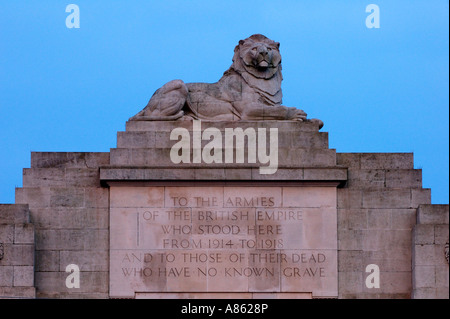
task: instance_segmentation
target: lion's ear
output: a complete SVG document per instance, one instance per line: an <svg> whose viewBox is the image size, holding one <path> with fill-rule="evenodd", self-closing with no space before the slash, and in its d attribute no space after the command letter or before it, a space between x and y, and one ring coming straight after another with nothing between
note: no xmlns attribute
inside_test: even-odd
<svg viewBox="0 0 450 319"><path fill-rule="evenodd" d="M279 42L275 42L275 44L277 48L278 50L280 46L280 43Z"/></svg>
<svg viewBox="0 0 450 319"><path fill-rule="evenodd" d="M245 42L245 40L240 40L239 43L239 45L243 45Z"/></svg>

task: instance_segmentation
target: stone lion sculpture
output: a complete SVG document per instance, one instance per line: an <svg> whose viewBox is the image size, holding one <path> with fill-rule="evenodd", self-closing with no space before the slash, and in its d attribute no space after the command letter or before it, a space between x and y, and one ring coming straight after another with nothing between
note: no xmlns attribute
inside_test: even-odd
<svg viewBox="0 0 450 319"><path fill-rule="evenodd" d="M280 44L260 34L255 34L244 40L240 40L234 51L233 63L217 83L185 83L181 80L174 80L167 83L157 90L153 95L145 108L130 119L132 121L145 120L175 120L188 117L194 119L220 121L255 120L282 120L315 121L322 127L323 123L316 119L307 120L305 111L292 107L281 106L282 100L281 81L282 83Z"/></svg>

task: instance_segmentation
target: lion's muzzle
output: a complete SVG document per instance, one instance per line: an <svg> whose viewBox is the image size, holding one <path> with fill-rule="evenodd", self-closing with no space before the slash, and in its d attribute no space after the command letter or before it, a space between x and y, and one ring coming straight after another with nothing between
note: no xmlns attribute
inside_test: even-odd
<svg viewBox="0 0 450 319"><path fill-rule="evenodd" d="M272 50L271 48L264 45L260 45L255 49L257 49L257 53L255 61L255 65L259 68L265 69L266 68L273 65L272 61L273 55Z"/></svg>

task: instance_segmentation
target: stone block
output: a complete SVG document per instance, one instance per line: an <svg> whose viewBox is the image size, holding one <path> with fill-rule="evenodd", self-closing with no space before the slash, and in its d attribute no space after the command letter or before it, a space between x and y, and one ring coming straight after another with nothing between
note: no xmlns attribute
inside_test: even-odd
<svg viewBox="0 0 450 319"><path fill-rule="evenodd" d="M194 174L196 180L224 180L226 176L225 173L225 169L223 168L207 169L209 168L197 168L193 170ZM188 174L190 170L184 169L185 170L180 170Z"/></svg>
<svg viewBox="0 0 450 319"><path fill-rule="evenodd" d="M60 251L56 250L37 250L35 255L36 255L35 269L39 272L52 272L59 271L60 269Z"/></svg>
<svg viewBox="0 0 450 319"><path fill-rule="evenodd" d="M443 288L436 288L436 299L449 299L449 288L447 287Z"/></svg>
<svg viewBox="0 0 450 319"><path fill-rule="evenodd" d="M368 170L368 169L363 170L357 169L348 169L348 182L347 186L350 188L385 188L385 170L377 169Z"/></svg>
<svg viewBox="0 0 450 319"><path fill-rule="evenodd" d="M116 180L144 180L144 174L145 170L143 169L137 169L117 168L113 168L107 167L109 168L101 168L100 171L100 179L101 181Z"/></svg>
<svg viewBox="0 0 450 319"><path fill-rule="evenodd" d="M4 259L11 265L18 266L30 266L34 265L34 245L24 244L16 244L10 245L5 247L5 255Z"/></svg>
<svg viewBox="0 0 450 319"><path fill-rule="evenodd" d="M358 230L367 229L368 217L367 215L369 210L365 209L338 209L338 227L339 231L344 229L353 230Z"/></svg>
<svg viewBox="0 0 450 319"><path fill-rule="evenodd" d="M97 168L105 165L109 165L109 158L110 154L106 152L36 152L31 152L31 168L61 168L65 167L76 168Z"/></svg>
<svg viewBox="0 0 450 319"><path fill-rule="evenodd" d="M147 132L117 132L117 148L151 148L155 147L155 139L156 131L149 131Z"/></svg>
<svg viewBox="0 0 450 319"><path fill-rule="evenodd" d="M13 270L13 266L5 266L1 265L4 263L1 263L0 266L0 287L12 287L13 285L13 277L14 279Z"/></svg>
<svg viewBox="0 0 450 319"><path fill-rule="evenodd" d="M336 155L337 163L338 165L342 165L342 166L357 170L358 169L360 169L360 162L361 154L359 153L337 153Z"/></svg>
<svg viewBox="0 0 450 319"><path fill-rule="evenodd" d="M394 254L405 250L409 250L411 245L412 237L410 230L397 230L372 229L368 230L362 230L361 241L362 239L362 249L365 251L388 251Z"/></svg>
<svg viewBox="0 0 450 319"><path fill-rule="evenodd" d="M130 149L122 148L112 148L110 151L110 164L114 166L122 166L131 165L132 162Z"/></svg>
<svg viewBox="0 0 450 319"><path fill-rule="evenodd" d="M413 153L361 153L360 162L360 169L414 169L414 164Z"/></svg>
<svg viewBox="0 0 450 319"><path fill-rule="evenodd" d="M83 188L52 188L50 198L50 207L84 207L85 192Z"/></svg>
<svg viewBox="0 0 450 319"><path fill-rule="evenodd" d="M422 204L418 206L417 215L417 224L444 224L449 225L449 205Z"/></svg>
<svg viewBox="0 0 450 319"><path fill-rule="evenodd" d="M391 228L392 221L391 220L392 214L390 209L368 209L368 229L387 229Z"/></svg>
<svg viewBox="0 0 450 319"><path fill-rule="evenodd" d="M443 245L435 245L414 245L413 250L413 263L414 267L421 266L432 266L441 264L445 261Z"/></svg>
<svg viewBox="0 0 450 319"><path fill-rule="evenodd" d="M39 207L50 207L50 197L51 193L49 187L27 187L25 188L16 188L15 197L15 202L19 204L28 204L29 206L34 208Z"/></svg>
<svg viewBox="0 0 450 319"><path fill-rule="evenodd" d="M413 239L415 244L421 244L421 245L425 244L430 245L434 244L435 236L434 227L436 226L432 225L425 225L419 224L414 227L413 234Z"/></svg>
<svg viewBox="0 0 450 319"><path fill-rule="evenodd" d="M434 232L434 243L440 245L445 245L445 243L448 243L449 239L449 226L447 225L435 225Z"/></svg>
<svg viewBox="0 0 450 319"><path fill-rule="evenodd" d="M13 243L14 241L14 225L8 224L0 224L0 242L4 243L5 244Z"/></svg>
<svg viewBox="0 0 450 319"><path fill-rule="evenodd" d="M90 271L95 272L99 271L107 272L109 269L109 254L107 250L104 251L90 250L77 251L73 250L69 250L65 251L60 251L60 267L59 271L65 271L66 267L70 264L74 264L78 265L81 272L86 272Z"/></svg>
<svg viewBox="0 0 450 319"><path fill-rule="evenodd" d="M386 182L386 188L422 188L422 169L397 169L395 170L386 170L386 176L385 174Z"/></svg>
<svg viewBox="0 0 450 319"><path fill-rule="evenodd" d="M102 250L108 249L109 231L102 229L50 229L48 230L39 230L36 234L36 250L83 250L85 249Z"/></svg>
<svg viewBox="0 0 450 319"><path fill-rule="evenodd" d="M42 187L40 186L49 187L66 187L65 168L24 168L23 171L23 187Z"/></svg>
<svg viewBox="0 0 450 319"><path fill-rule="evenodd" d="M34 285L34 266L14 266L14 279L13 286L18 287L33 287Z"/></svg>
<svg viewBox="0 0 450 319"><path fill-rule="evenodd" d="M39 229L62 229L66 228L79 229L85 228L88 229L92 228L103 229L107 229L109 221L109 213L107 208L95 208L73 207L57 207L53 208L37 208L32 210L33 224Z"/></svg>
<svg viewBox="0 0 450 319"><path fill-rule="evenodd" d="M89 208L108 208L109 206L109 189L107 188L94 187L84 188L84 207Z"/></svg>
<svg viewBox="0 0 450 319"><path fill-rule="evenodd" d="M357 189L342 188L338 188L337 191L337 204L338 208L346 208L353 209L362 208L362 202L363 198L362 195L362 191Z"/></svg>
<svg viewBox="0 0 450 319"><path fill-rule="evenodd" d="M14 243L17 244L34 244L34 225L32 224L15 224L14 227Z"/></svg>
<svg viewBox="0 0 450 319"><path fill-rule="evenodd" d="M447 288L447 292L448 291L449 285L449 268L448 264L442 264L440 265L436 265L435 268L436 284L436 288Z"/></svg>
<svg viewBox="0 0 450 319"><path fill-rule="evenodd" d="M431 189L411 189L411 206L409 207L416 208L422 204L431 204Z"/></svg>
<svg viewBox="0 0 450 319"><path fill-rule="evenodd" d="M67 187L100 187L99 172L98 168L91 169L83 168L65 168L65 179Z"/></svg>
<svg viewBox="0 0 450 319"><path fill-rule="evenodd" d="M363 286L365 286L364 281L363 275L364 273L360 271L351 271L347 272L338 272L339 278L338 277L339 289L339 298L346 294L352 294L357 295L363 291Z"/></svg>
<svg viewBox="0 0 450 319"><path fill-rule="evenodd" d="M252 169L250 168L229 168L225 170L225 179L228 180L251 180L252 178Z"/></svg>
<svg viewBox="0 0 450 319"><path fill-rule="evenodd" d="M436 299L437 297L437 292L436 288L416 288L418 289L414 289L412 295L411 299Z"/></svg>
<svg viewBox="0 0 450 319"><path fill-rule="evenodd" d="M391 212L391 228L394 229L407 229L411 230L416 224L416 209L392 209Z"/></svg>
<svg viewBox="0 0 450 319"><path fill-rule="evenodd" d="M347 250L362 250L362 237L363 231L361 230L340 230L342 229L338 230L338 248L340 251Z"/></svg>
<svg viewBox="0 0 450 319"><path fill-rule="evenodd" d="M295 148L311 148L328 149L328 132L300 132L294 136L291 132L280 132L278 139L280 148L285 146Z"/></svg>
<svg viewBox="0 0 450 319"><path fill-rule="evenodd" d="M29 223L29 208L27 204L0 204L0 224L6 224L25 223Z"/></svg>
<svg viewBox="0 0 450 319"><path fill-rule="evenodd" d="M338 252L338 272L359 272L364 271L366 265L363 264L364 260L364 252L360 250L342 250Z"/></svg>
<svg viewBox="0 0 450 319"><path fill-rule="evenodd" d="M283 149L279 149L279 164L284 165L295 165L298 167L332 167L336 166L336 151L333 149L296 149L296 152L289 151L286 155L290 155L289 157L285 157L283 153Z"/></svg>
<svg viewBox="0 0 450 319"><path fill-rule="evenodd" d="M411 193L409 189L392 189L388 190L362 190L362 204L364 208L409 208L411 204Z"/></svg>
<svg viewBox="0 0 450 319"><path fill-rule="evenodd" d="M436 286L436 279L435 266L418 266L414 268L413 275L413 285L416 289L419 288L435 288Z"/></svg>
<svg viewBox="0 0 450 319"><path fill-rule="evenodd" d="M170 132L160 131L156 131L158 132L154 132L155 136L155 140L154 145L155 148L163 148L170 147L176 143L176 141L172 140L170 140ZM211 140L202 140L201 143L202 147L204 147Z"/></svg>

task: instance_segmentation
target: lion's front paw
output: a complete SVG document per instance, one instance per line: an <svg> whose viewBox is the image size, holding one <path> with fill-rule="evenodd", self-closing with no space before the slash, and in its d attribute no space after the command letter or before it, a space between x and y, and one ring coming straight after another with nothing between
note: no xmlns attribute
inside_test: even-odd
<svg viewBox="0 0 450 319"><path fill-rule="evenodd" d="M306 120L307 115L303 110L295 108L296 107L290 107L287 114L287 120L291 120L304 121Z"/></svg>

